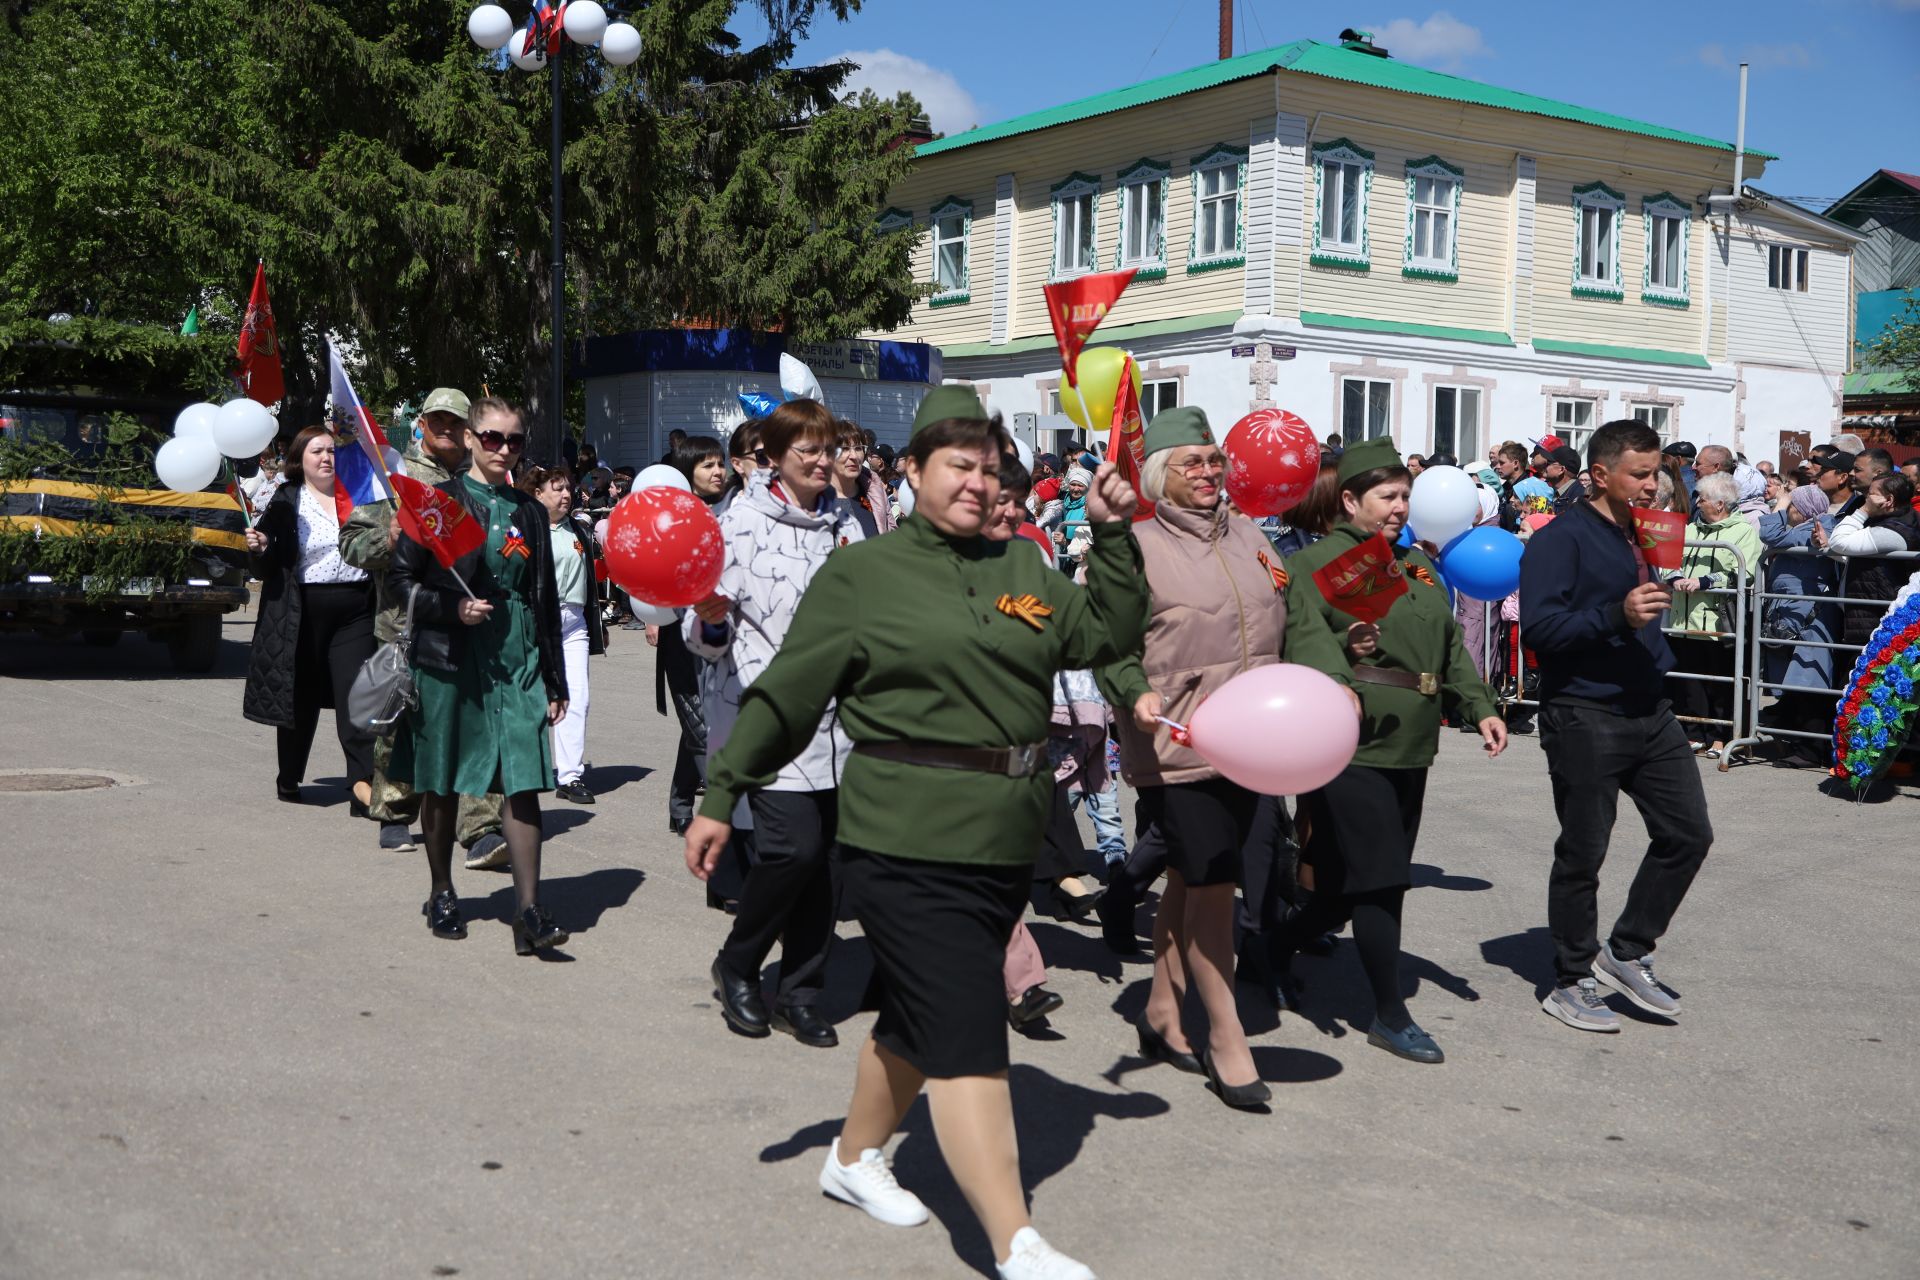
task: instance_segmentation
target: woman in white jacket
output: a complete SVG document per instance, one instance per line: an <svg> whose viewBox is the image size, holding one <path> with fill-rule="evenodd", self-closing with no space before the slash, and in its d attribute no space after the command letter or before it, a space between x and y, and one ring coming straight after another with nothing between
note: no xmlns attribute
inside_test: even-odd
<svg viewBox="0 0 1920 1280"><path fill-rule="evenodd" d="M754 473L719 519L727 550L717 593L688 612L682 624L689 649L709 663L702 680L710 754L722 749L737 717L742 692L761 675L778 651L810 580L833 550L863 537L849 503L835 494L830 483L838 436L833 415L817 401L797 400L782 405L760 423L767 464ZM746 800L755 833L756 862L748 873L733 926L710 971L724 1019L736 1033L758 1038L777 1028L816 1048L837 1045L837 1034L814 1010L833 934L834 912L828 856L836 834L838 780L851 746L830 708L806 750ZM780 979L771 1014L761 992L760 971L776 940L781 944Z"/></svg>

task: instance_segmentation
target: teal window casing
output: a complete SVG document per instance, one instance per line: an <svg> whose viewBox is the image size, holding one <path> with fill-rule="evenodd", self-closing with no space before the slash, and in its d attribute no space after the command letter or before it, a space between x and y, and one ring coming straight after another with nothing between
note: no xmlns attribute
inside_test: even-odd
<svg viewBox="0 0 1920 1280"><path fill-rule="evenodd" d="M1116 183L1120 224L1113 264L1115 270L1134 268L1136 281L1165 278L1166 273L1166 224L1171 168L1169 163L1143 158L1120 172ZM1156 197L1157 201L1157 219L1149 223L1150 243L1145 246L1145 252L1129 253L1140 246L1134 244L1135 201L1151 202Z"/></svg>
<svg viewBox="0 0 1920 1280"><path fill-rule="evenodd" d="M1407 277L1448 281L1458 280L1458 227L1466 171L1434 155L1406 162L1407 219L1402 274Z"/></svg>
<svg viewBox="0 0 1920 1280"><path fill-rule="evenodd" d="M1617 300L1624 298L1620 261L1621 223L1627 201L1625 195L1610 188L1600 181L1572 188L1572 210L1575 223L1575 249L1572 265L1572 294L1577 297Z"/></svg>
<svg viewBox="0 0 1920 1280"><path fill-rule="evenodd" d="M878 216L875 223L876 231L883 235L910 227L913 221L911 212L897 207L889 207Z"/></svg>
<svg viewBox="0 0 1920 1280"><path fill-rule="evenodd" d="M1193 203L1193 219L1186 272L1192 274L1241 266L1245 261L1245 221L1248 148L1219 143L1191 160L1190 175ZM1219 209L1226 200L1233 201L1231 248L1225 242ZM1210 252L1203 249L1203 222L1215 241ZM1224 184L1230 178L1231 189ZM1211 183L1215 190L1206 190Z"/></svg>
<svg viewBox="0 0 1920 1280"><path fill-rule="evenodd" d="M1365 271L1370 267L1370 247L1367 220L1375 155L1343 137L1310 148L1315 176L1313 235L1309 258L1310 264Z"/></svg>
<svg viewBox="0 0 1920 1280"><path fill-rule="evenodd" d="M1071 278L1096 270L1098 265L1097 246L1101 180L1098 175L1076 172L1049 188L1052 214L1052 247L1048 278L1050 282ZM1063 217L1070 203L1077 208L1071 216L1077 246L1085 249L1085 260L1068 264L1062 262L1063 232ZM1084 209L1084 223L1078 222L1080 209Z"/></svg>
<svg viewBox="0 0 1920 1280"><path fill-rule="evenodd" d="M966 304L970 299L970 239L973 206L971 202L951 195L934 206L929 215L929 226L932 245L931 273L933 291L928 306L936 308ZM943 262L951 262L945 250L952 245L958 245L957 262L943 273ZM957 235L948 233L957 221Z"/></svg>
<svg viewBox="0 0 1920 1280"><path fill-rule="evenodd" d="M1642 199L1646 247L1643 268L1642 301L1654 305L1684 309L1690 305L1690 275L1691 205L1667 191ZM1662 278L1656 281L1656 265Z"/></svg>

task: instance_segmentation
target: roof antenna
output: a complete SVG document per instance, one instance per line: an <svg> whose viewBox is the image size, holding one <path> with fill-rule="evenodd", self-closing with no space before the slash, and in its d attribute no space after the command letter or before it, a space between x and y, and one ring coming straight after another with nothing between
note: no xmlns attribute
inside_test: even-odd
<svg viewBox="0 0 1920 1280"><path fill-rule="evenodd" d="M1220 0L1219 8L1218 57L1222 61L1233 57L1233 37L1232 33L1233 15L1233 0Z"/></svg>

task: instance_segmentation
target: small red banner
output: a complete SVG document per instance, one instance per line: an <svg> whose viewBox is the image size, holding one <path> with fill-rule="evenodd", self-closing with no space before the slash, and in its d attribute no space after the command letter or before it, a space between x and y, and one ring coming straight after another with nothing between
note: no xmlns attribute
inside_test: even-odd
<svg viewBox="0 0 1920 1280"><path fill-rule="evenodd" d="M1325 599L1337 609L1363 622L1377 623L1386 616L1394 602L1409 592L1403 567L1395 557L1393 545L1382 534L1377 534L1322 567L1313 574L1313 581Z"/></svg>
<svg viewBox="0 0 1920 1280"><path fill-rule="evenodd" d="M1632 512L1635 536L1649 566L1658 570L1675 571L1681 568L1687 519L1682 513L1636 508Z"/></svg>
<svg viewBox="0 0 1920 1280"><path fill-rule="evenodd" d="M1122 271L1088 274L1060 283L1043 286L1050 319L1061 356L1063 371L1069 386L1077 386L1077 360L1081 350L1136 274L1134 268Z"/></svg>
<svg viewBox="0 0 1920 1280"><path fill-rule="evenodd" d="M477 521L473 520L454 497L411 477L394 473L390 478L398 501L397 513L406 534L431 552L441 565L450 570L460 557L480 548L485 543L485 532Z"/></svg>

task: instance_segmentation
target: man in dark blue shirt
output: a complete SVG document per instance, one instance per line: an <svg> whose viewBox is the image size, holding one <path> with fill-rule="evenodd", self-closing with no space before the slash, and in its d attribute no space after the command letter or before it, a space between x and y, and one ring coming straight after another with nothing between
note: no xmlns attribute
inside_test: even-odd
<svg viewBox="0 0 1920 1280"><path fill-rule="evenodd" d="M1540 736L1548 761L1559 832L1549 886L1549 924L1556 952L1556 988L1542 1001L1545 1011L1579 1030L1617 1032L1619 1020L1602 998L1603 983L1647 1012L1674 1019L1680 999L1654 977L1649 957L1673 917L1713 842L1694 751L1663 693L1663 677L1674 661L1660 623L1672 596L1649 572L1632 523L1633 508L1650 506L1656 494L1661 442L1653 429L1631 419L1607 423L1592 436L1588 457L1593 493L1535 533L1522 560L1520 594L1521 632L1538 657L1541 675ZM1619 918L1604 946L1597 936L1597 887L1622 791L1634 800L1651 839Z"/></svg>

